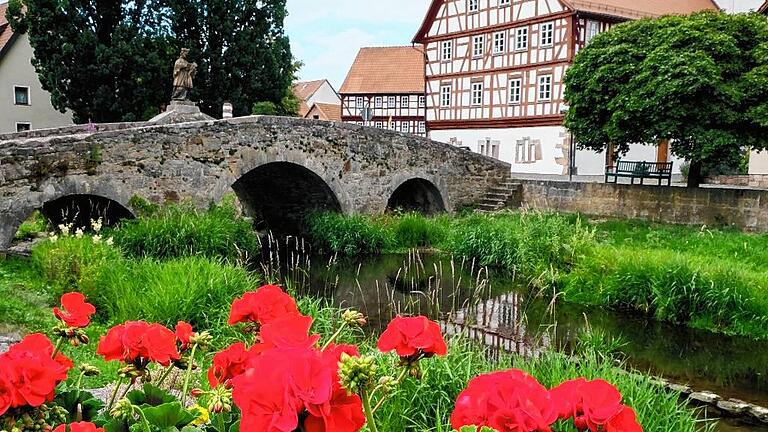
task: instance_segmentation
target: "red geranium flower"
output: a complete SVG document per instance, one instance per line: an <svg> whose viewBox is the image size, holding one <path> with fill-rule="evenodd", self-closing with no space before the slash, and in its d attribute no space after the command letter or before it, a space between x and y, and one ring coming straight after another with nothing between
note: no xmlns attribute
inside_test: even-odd
<svg viewBox="0 0 768 432"><path fill-rule="evenodd" d="M85 296L80 293L75 292L62 295L60 300L62 308L56 307L53 308L54 315L65 323L68 327L82 328L88 326L92 315L96 313L96 309L92 304L85 302Z"/></svg>
<svg viewBox="0 0 768 432"><path fill-rule="evenodd" d="M411 317L396 316L389 324L378 340L377 348L382 352L388 352L394 350L401 358L428 357L435 355L446 355L447 347L437 323L423 316Z"/></svg>
<svg viewBox="0 0 768 432"><path fill-rule="evenodd" d="M464 426L488 426L500 432L550 432L549 426L557 420L557 414L552 406L549 394L545 388L529 375L519 370L504 371L479 376L470 381L467 388L458 396L451 418L451 425L457 430Z"/></svg>
<svg viewBox="0 0 768 432"><path fill-rule="evenodd" d="M309 331L314 320L310 317L297 314L291 314L276 319L266 324L261 328L259 333L261 341L268 347L285 348L310 348L314 346L320 338L320 335L309 335Z"/></svg>
<svg viewBox="0 0 768 432"><path fill-rule="evenodd" d="M588 428L594 431L600 429L612 418L619 414L623 408L621 401L622 397L619 391L611 384L604 380L599 380L588 381L583 378L567 381L549 391L560 419L566 420L573 417L575 427L583 432Z"/></svg>
<svg viewBox="0 0 768 432"><path fill-rule="evenodd" d="M8 374L7 367L2 357L0 357L0 417L13 406L15 399L15 391L7 375Z"/></svg>
<svg viewBox="0 0 768 432"><path fill-rule="evenodd" d="M280 287L272 285L266 285L253 292L246 293L240 298L233 302L228 322L231 325L243 322L249 322L258 323L262 325L266 324L285 315L299 314L298 309L294 299L283 291Z"/></svg>
<svg viewBox="0 0 768 432"><path fill-rule="evenodd" d="M623 406L622 410L608 421L605 426L605 432L642 432L642 427L637 421L635 412L631 407Z"/></svg>
<svg viewBox="0 0 768 432"><path fill-rule="evenodd" d="M182 350L186 350L189 346L190 340L194 333L192 326L188 323L183 321L179 321L175 328L175 334L178 341L180 342Z"/></svg>
<svg viewBox="0 0 768 432"><path fill-rule="evenodd" d="M232 379L244 373L254 359L264 351L265 347L260 344L255 345L248 350L243 342L239 342L214 355L212 364L207 373L208 380L211 387L215 387L222 383L229 387Z"/></svg>
<svg viewBox="0 0 768 432"><path fill-rule="evenodd" d="M167 366L174 360L181 358L176 346L176 336L172 331L159 324L151 324L141 321L129 322L111 328L100 340L97 350L97 354L102 355L107 361L118 360L143 366L143 363L151 361Z"/></svg>
<svg viewBox="0 0 768 432"><path fill-rule="evenodd" d="M78 422L69 424L67 429L67 425L61 425L55 428L53 432L68 432L104 432L104 428L97 428L95 424L88 422Z"/></svg>

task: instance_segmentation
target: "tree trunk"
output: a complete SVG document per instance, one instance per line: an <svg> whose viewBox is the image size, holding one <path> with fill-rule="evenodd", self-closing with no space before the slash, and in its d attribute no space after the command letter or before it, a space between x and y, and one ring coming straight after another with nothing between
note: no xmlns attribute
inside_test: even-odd
<svg viewBox="0 0 768 432"><path fill-rule="evenodd" d="M687 188L698 188L702 181L702 165L703 165L701 161L691 161L687 181Z"/></svg>

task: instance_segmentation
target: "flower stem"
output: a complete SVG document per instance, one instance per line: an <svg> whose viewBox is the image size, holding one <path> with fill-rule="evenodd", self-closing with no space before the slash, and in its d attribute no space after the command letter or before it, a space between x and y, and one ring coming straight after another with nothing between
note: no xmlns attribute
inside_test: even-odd
<svg viewBox="0 0 768 432"><path fill-rule="evenodd" d="M185 376L182 391L182 406L186 406L187 390L188 392L190 377L191 379L191 374L194 363L194 358L197 347L197 344L193 344L192 347L189 358L189 362Z"/></svg>
<svg viewBox="0 0 768 432"><path fill-rule="evenodd" d="M117 381L114 389L109 402L107 409L108 412L113 406L118 393L119 389L122 384L123 378L119 377L118 381Z"/></svg>
<svg viewBox="0 0 768 432"><path fill-rule="evenodd" d="M225 428L224 415L224 413L220 413L217 415L217 419L219 432L227 432Z"/></svg>
<svg viewBox="0 0 768 432"><path fill-rule="evenodd" d="M335 341L335 340L341 333L346 326L347 324L346 322L342 322L342 323L338 329L329 339L326 343L322 346L321 351L323 351L328 348L328 346Z"/></svg>
<svg viewBox="0 0 768 432"><path fill-rule="evenodd" d="M52 357L54 360L60 349L64 340L64 337L60 337L57 342L54 348L54 350L52 354Z"/></svg>
<svg viewBox="0 0 768 432"><path fill-rule="evenodd" d="M372 411L374 413L381 407L384 402L388 399L389 395L385 393L382 397L374 407ZM395 386L399 386L402 382L406 375L408 371L408 369L404 367L399 376L395 382Z"/></svg>
<svg viewBox="0 0 768 432"><path fill-rule="evenodd" d="M371 409L370 396L366 390L361 390L361 397L363 405L363 409L370 432L378 432L373 416L373 412Z"/></svg>
<svg viewBox="0 0 768 432"><path fill-rule="evenodd" d="M160 387L164 382L170 374L174 367L173 365L170 365L163 373L157 383L157 386Z"/></svg>
<svg viewBox="0 0 768 432"><path fill-rule="evenodd" d="M151 432L151 428L149 423L143 411L140 407L136 407L140 415L140 417L144 426L146 430L146 432Z"/></svg>

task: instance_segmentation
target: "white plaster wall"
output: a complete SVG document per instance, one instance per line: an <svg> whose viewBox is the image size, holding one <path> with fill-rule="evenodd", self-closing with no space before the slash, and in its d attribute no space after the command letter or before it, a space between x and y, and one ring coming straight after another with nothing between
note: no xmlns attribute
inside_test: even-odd
<svg viewBox="0 0 768 432"><path fill-rule="evenodd" d="M749 167L749 175L768 175L768 151L760 151L762 152L753 151L750 156Z"/></svg>
<svg viewBox="0 0 768 432"><path fill-rule="evenodd" d="M27 35L21 35L15 41L10 49L0 61L0 133L7 133L16 132L16 122L31 123L32 129L41 129L69 125L73 124L71 114L64 114L54 109L50 101L50 94L42 89L37 75L31 63L33 52ZM14 86L30 87L30 105L14 105Z"/></svg>
<svg viewBox="0 0 768 432"><path fill-rule="evenodd" d="M319 103L332 104L341 105L341 100L339 96L327 81L308 99L307 104L308 106L312 106L315 103Z"/></svg>

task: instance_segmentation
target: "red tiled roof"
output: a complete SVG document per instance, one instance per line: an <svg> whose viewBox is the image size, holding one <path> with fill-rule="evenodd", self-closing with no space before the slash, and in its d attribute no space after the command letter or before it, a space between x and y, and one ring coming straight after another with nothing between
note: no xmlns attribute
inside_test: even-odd
<svg viewBox="0 0 768 432"><path fill-rule="evenodd" d="M6 18L8 3L3 3L5 4L0 4L0 52L1 54L8 43L9 43L13 35L11 27Z"/></svg>
<svg viewBox="0 0 768 432"><path fill-rule="evenodd" d="M337 104L315 103L309 111L304 117L307 118L313 118L314 115L317 115L320 120L332 121L341 122L341 105Z"/></svg>
<svg viewBox="0 0 768 432"><path fill-rule="evenodd" d="M323 79L323 80L306 81L298 82L293 83L293 93L301 100L306 101L327 81Z"/></svg>
<svg viewBox="0 0 768 432"><path fill-rule="evenodd" d="M375 47L361 48L340 90L340 94L404 94L425 93L425 63L423 47L419 46L405 46L401 47Z"/></svg>
<svg viewBox="0 0 768 432"><path fill-rule="evenodd" d="M565 7L571 10L615 17L622 19L635 19L674 14L688 14L703 10L721 10L714 0L559 0ZM423 43L430 30L441 5L446 0L433 0L420 27L413 40L414 43Z"/></svg>

